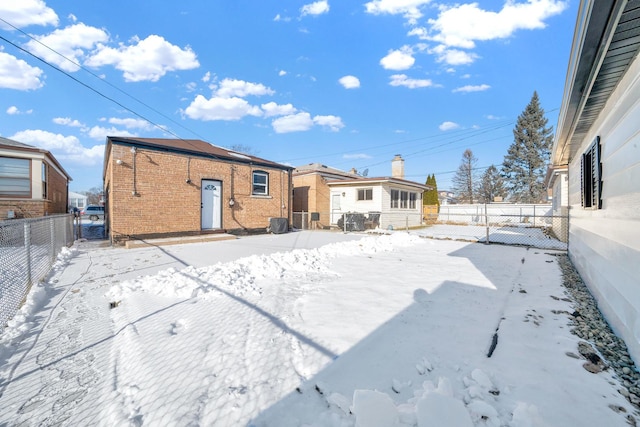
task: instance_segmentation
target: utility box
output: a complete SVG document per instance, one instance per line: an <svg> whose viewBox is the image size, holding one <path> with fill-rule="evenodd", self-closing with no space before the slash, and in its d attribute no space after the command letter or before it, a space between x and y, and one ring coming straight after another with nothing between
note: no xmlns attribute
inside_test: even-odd
<svg viewBox="0 0 640 427"><path fill-rule="evenodd" d="M288 232L288 218L269 218L269 229L268 231L274 234L282 234Z"/></svg>

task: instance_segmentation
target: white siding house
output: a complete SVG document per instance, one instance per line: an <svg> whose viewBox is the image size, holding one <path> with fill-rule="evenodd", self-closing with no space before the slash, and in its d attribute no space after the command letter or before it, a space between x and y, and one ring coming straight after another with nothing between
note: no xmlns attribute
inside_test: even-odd
<svg viewBox="0 0 640 427"><path fill-rule="evenodd" d="M385 229L389 228L398 229L417 226L423 223L422 196L423 192L430 188L425 185L397 178L386 177L384 178L363 178L352 180L345 180L328 182L331 194L331 221L333 225L338 224L338 220L346 213L358 213L378 215L379 220L375 226Z"/></svg>
<svg viewBox="0 0 640 427"><path fill-rule="evenodd" d="M557 169L567 168L568 174L569 241L568 250L572 261L597 301L600 309L616 333L624 339L635 362L640 363L640 62L637 55L640 45L640 19L637 15L637 2L581 0L561 110L552 155L552 166Z"/></svg>

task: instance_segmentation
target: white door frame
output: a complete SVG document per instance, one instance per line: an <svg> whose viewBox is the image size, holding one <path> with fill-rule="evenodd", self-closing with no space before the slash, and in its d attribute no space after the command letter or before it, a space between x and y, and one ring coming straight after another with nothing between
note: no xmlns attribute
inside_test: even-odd
<svg viewBox="0 0 640 427"><path fill-rule="evenodd" d="M219 229L222 228L222 181L218 180L203 179L201 182L201 230Z"/></svg>

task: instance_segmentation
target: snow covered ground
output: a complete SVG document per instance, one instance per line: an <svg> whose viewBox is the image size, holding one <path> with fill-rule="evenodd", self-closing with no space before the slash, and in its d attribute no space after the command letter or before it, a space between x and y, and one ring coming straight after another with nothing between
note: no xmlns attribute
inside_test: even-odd
<svg viewBox="0 0 640 427"><path fill-rule="evenodd" d="M568 323L572 305L561 286L561 275L554 250L426 239L414 234L369 235L306 231L285 234L246 237L235 240L126 250L108 247L98 241L82 242L63 252L47 281L33 289L24 308L0 336L0 425L198 426L533 426L626 426L632 406L618 393L619 383L610 370L595 374L586 371L578 355L578 338L570 333Z"/></svg>

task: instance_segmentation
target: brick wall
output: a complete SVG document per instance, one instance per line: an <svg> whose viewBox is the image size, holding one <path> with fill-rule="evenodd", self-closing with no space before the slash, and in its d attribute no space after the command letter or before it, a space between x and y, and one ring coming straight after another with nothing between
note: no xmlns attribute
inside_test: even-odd
<svg viewBox="0 0 640 427"><path fill-rule="evenodd" d="M322 227L330 227L330 190L326 183L325 179L319 174L315 173L293 176L294 198L294 211L316 212L320 212L320 219L315 226Z"/></svg>
<svg viewBox="0 0 640 427"><path fill-rule="evenodd" d="M137 148L134 173L134 156L129 147L113 144L107 159L105 186L107 193L108 228L115 242L132 236L139 237L157 235L196 233L201 231L201 183L203 179L222 181L222 229L232 232L266 229L270 217L289 217L289 175L277 169L239 164L166 152ZM269 173L269 197L251 196L252 184L252 170L261 170ZM233 197L235 203L232 208L228 201Z"/></svg>
<svg viewBox="0 0 640 427"><path fill-rule="evenodd" d="M55 214L66 213L68 210L68 189L66 177L58 173L54 168L47 166L48 170L47 178L48 182L47 195L47 201L45 204L45 210L50 214Z"/></svg>
<svg viewBox="0 0 640 427"><path fill-rule="evenodd" d="M9 211L13 211L16 218L34 218L41 217L46 215L61 214L67 213L67 192L68 190L66 177L58 173L54 168L47 166L47 198L43 201L40 194L32 194L37 200L25 198L6 198L0 199L0 220L7 219Z"/></svg>

